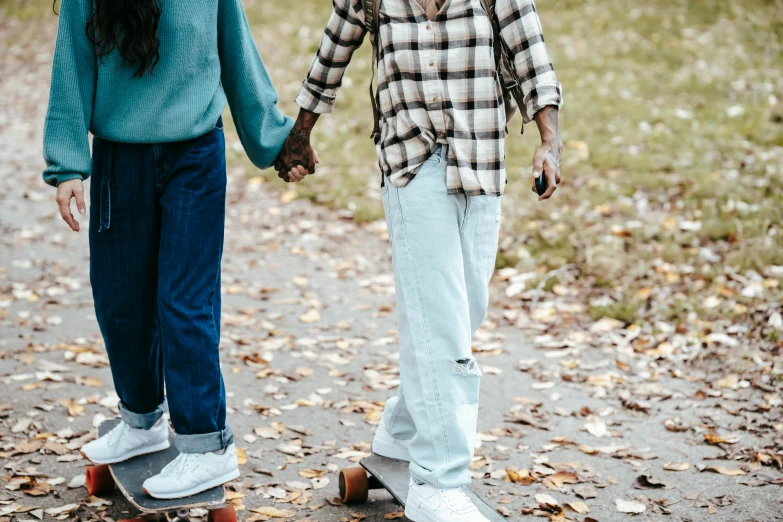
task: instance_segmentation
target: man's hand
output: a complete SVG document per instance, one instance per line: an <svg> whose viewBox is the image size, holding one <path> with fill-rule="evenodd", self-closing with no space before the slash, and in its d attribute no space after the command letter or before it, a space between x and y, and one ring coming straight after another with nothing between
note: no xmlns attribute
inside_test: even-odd
<svg viewBox="0 0 783 522"><path fill-rule="evenodd" d="M84 197L83 181L79 178L61 183L57 186L56 197L56 201L58 205L61 217L70 227L74 231L78 232L80 228L79 222L74 217L71 212L71 199L75 198L77 208L80 215L86 215L86 207Z"/></svg>
<svg viewBox="0 0 783 522"><path fill-rule="evenodd" d="M539 201L549 199L555 191L560 181L560 170L563 145L559 135L558 122L558 109L553 106L547 106L539 111L534 117L542 140L542 145L538 148L533 157L532 182L532 191L536 193L535 179L541 175L545 175L548 183L546 191L538 197Z"/></svg>
<svg viewBox="0 0 783 522"><path fill-rule="evenodd" d="M302 109L289 136L275 162L274 167L281 179L288 182L298 182L304 179L307 174L313 174L317 165L320 161L317 153L310 144L310 135L319 115Z"/></svg>

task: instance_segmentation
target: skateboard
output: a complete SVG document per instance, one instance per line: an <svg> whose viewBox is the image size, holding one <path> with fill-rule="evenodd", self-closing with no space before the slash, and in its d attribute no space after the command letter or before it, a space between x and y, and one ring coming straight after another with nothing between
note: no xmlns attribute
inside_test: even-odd
<svg viewBox="0 0 783 522"><path fill-rule="evenodd" d="M410 479L408 462L389 458L374 454L359 461L360 467L344 468L340 470L339 479L339 491L341 501L345 504L355 504L367 502L369 489L387 489L401 505L405 506ZM470 498L478 508L480 512L492 522L503 522L507 520L482 499L468 486L464 486L463 490Z"/></svg>
<svg viewBox="0 0 783 522"><path fill-rule="evenodd" d="M166 515L172 521L188 520L188 511L193 508L209 508L208 522L237 522L234 508L226 505L225 491L222 485L192 496L178 499L156 499L143 492L142 485L146 479L160 472L163 467L177 457L179 453L174 444L173 435L169 434L170 447L166 450L132 458L123 462L112 464L92 465L87 468L85 485L89 494L97 496L111 492L116 486L132 505L144 514ZM99 436L106 434L119 423L120 419L106 420L99 427ZM143 517L122 520L118 522L146 522Z"/></svg>

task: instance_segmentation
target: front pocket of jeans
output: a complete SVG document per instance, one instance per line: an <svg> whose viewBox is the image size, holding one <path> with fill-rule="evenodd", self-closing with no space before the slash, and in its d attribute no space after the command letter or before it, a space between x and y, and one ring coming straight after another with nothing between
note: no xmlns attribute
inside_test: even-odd
<svg viewBox="0 0 783 522"><path fill-rule="evenodd" d="M421 166L415 175L414 179L419 178L419 179L429 177L435 174L439 171L444 160L440 155L435 155L435 156L428 158Z"/></svg>

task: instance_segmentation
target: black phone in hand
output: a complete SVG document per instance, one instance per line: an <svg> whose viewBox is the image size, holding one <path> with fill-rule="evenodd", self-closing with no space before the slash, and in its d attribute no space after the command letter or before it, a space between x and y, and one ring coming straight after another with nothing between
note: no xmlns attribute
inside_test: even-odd
<svg viewBox="0 0 783 522"><path fill-rule="evenodd" d="M543 195L546 191L548 186L548 182L546 177L543 171L539 176L535 178L535 183L536 191L539 196Z"/></svg>

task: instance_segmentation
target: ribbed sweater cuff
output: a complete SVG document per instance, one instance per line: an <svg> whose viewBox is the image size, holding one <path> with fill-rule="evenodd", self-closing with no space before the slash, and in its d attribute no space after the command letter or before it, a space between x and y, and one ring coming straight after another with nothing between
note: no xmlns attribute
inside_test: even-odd
<svg viewBox="0 0 783 522"><path fill-rule="evenodd" d="M86 179L82 174L76 173L62 173L58 174L54 174L44 175L44 179L45 183L55 187L59 186L59 184L75 179L79 179L83 180Z"/></svg>

